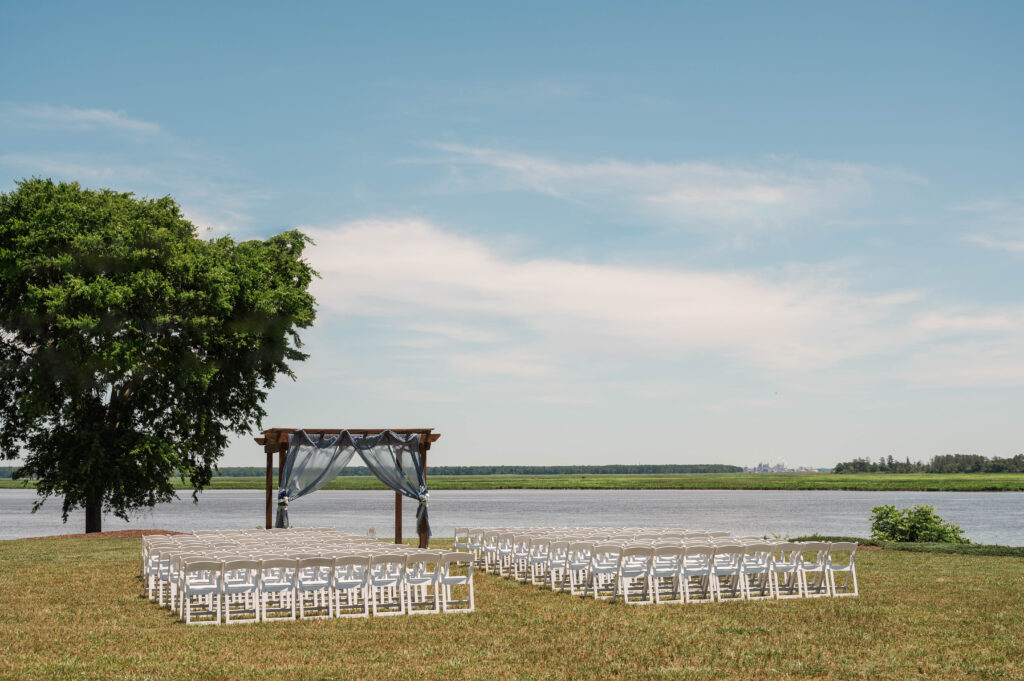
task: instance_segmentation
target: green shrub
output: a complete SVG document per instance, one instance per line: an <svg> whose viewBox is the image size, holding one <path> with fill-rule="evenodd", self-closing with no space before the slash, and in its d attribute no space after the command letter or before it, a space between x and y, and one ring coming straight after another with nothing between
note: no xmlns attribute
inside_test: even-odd
<svg viewBox="0 0 1024 681"><path fill-rule="evenodd" d="M890 504L873 508L871 530L873 539L890 542L920 542L966 544L971 541L963 536L961 528L954 524L945 522L936 514L933 505L919 505L904 509L898 509Z"/></svg>

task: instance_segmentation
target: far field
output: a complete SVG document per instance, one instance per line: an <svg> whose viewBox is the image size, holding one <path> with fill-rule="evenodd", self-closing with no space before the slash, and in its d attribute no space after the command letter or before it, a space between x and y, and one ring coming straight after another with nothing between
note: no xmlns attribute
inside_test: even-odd
<svg viewBox="0 0 1024 681"><path fill-rule="evenodd" d="M428 486L433 490L546 489L693 489L908 491L1024 491L1024 474L883 474L836 474L824 473L730 474L605 475L440 475L428 476ZM386 489L373 476L343 476L335 479L325 488L335 490L375 490ZM265 477L224 477L215 477L209 489L264 489ZM0 479L0 489L24 487L25 482ZM180 488L188 487L178 482Z"/></svg>
<svg viewBox="0 0 1024 681"><path fill-rule="evenodd" d="M629 606L584 600L484 574L477 576L477 612L471 614L264 623L213 627L187 627L138 594L139 539L82 538L0 541L0 636L5 648L0 660L0 679L45 681L129 679L349 680L564 680L773 679L893 679L1021 679L1024 675L1022 558L862 550L857 553L860 598L712 604Z"/></svg>

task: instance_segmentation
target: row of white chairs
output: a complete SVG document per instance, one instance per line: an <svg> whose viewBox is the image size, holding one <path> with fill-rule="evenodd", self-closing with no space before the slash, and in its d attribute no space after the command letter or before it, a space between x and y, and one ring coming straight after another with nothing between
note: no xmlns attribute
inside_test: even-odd
<svg viewBox="0 0 1024 681"><path fill-rule="evenodd" d="M401 545L391 545L323 528L311 531L213 533L145 538L142 551L142 569L145 595L169 609L188 624L213 624L305 619L470 612L474 611L473 556L467 552L420 550Z"/></svg>
<svg viewBox="0 0 1024 681"><path fill-rule="evenodd" d="M635 603L677 603L858 595L855 563L856 543L842 543L769 541L756 537L730 537L725 534L678 530L655 532L639 529L631 533L596 531L586 528L513 528L457 528L455 536L456 547L474 550L479 564L490 572L523 582L577 595Z"/></svg>

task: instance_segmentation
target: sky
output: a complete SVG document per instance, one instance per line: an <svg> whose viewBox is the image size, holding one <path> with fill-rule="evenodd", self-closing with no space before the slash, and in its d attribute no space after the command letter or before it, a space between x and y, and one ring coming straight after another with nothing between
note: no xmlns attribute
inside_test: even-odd
<svg viewBox="0 0 1024 681"><path fill-rule="evenodd" d="M318 323L302 335L309 358L270 392L265 427L433 427L443 435L431 451L431 465L773 463L823 467L858 456L922 459L954 452L1006 457L1024 451L1020 413L1024 391L1024 133L1024 4L1015 2L533 3L24 3L0 2L0 192L33 175L176 200L202 236L257 239L297 227L316 240L307 257L317 271ZM220 465L262 465L263 453L248 435L235 438Z"/></svg>

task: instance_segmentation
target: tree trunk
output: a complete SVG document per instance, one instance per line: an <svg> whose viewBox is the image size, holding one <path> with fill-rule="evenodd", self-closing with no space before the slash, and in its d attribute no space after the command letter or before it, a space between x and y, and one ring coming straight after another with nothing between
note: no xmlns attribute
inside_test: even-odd
<svg viewBox="0 0 1024 681"><path fill-rule="evenodd" d="M88 502L86 505L86 524L85 533L96 533L101 532L102 512L102 502Z"/></svg>

